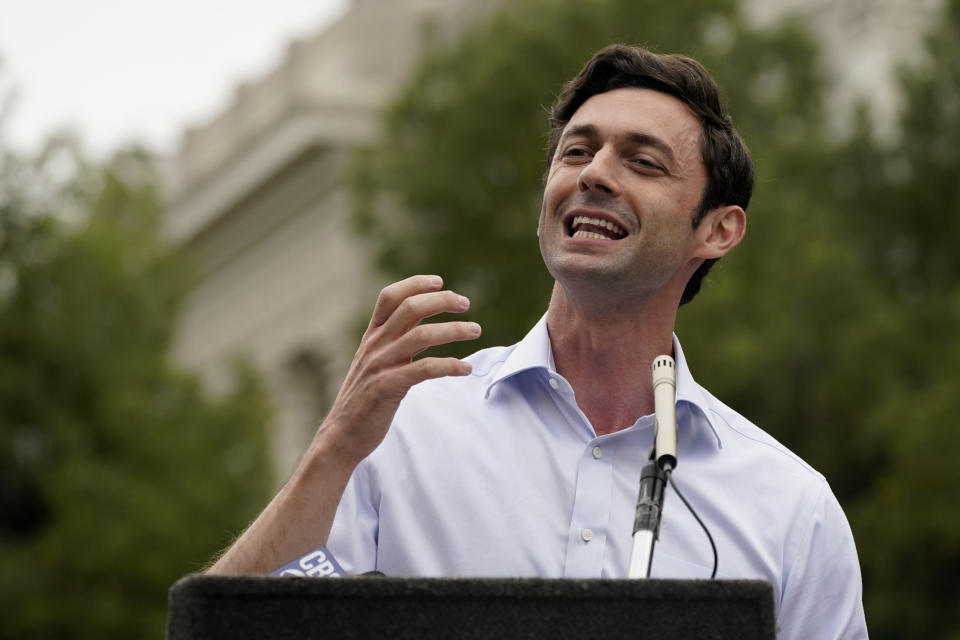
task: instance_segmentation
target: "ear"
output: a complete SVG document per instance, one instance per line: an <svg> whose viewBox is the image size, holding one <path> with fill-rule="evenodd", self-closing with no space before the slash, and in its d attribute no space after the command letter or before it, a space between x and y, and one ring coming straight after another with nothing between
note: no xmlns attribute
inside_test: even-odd
<svg viewBox="0 0 960 640"><path fill-rule="evenodd" d="M742 239L745 233L746 221L745 213L741 207L734 205L727 205L715 208L707 212L697 229L701 239L701 246L696 256L706 259L720 258L734 248Z"/></svg>

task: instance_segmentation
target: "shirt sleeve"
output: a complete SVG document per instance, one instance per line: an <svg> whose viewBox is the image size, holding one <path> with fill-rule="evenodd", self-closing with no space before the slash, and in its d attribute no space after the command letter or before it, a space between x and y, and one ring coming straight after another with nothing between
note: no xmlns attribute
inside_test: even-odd
<svg viewBox="0 0 960 640"><path fill-rule="evenodd" d="M851 529L841 507L824 481L808 522L802 523L805 528L785 573L780 610L777 622L779 640L823 639L859 640L868 638L862 602L862 583L859 563Z"/></svg>
<svg viewBox="0 0 960 640"><path fill-rule="evenodd" d="M379 500L376 485L372 480L373 475L368 459L362 462L355 470L349 481L339 504L327 543L327 547L347 575L357 575L377 569L377 544L379 524Z"/></svg>

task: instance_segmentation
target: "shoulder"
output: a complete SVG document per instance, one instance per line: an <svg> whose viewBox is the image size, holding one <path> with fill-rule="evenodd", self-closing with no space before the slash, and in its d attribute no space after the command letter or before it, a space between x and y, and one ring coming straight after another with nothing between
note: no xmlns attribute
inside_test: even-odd
<svg viewBox="0 0 960 640"><path fill-rule="evenodd" d="M811 625L862 625L859 566L852 532L842 508L824 476L781 442L708 392L703 390L704 405L702 409L715 429L720 443L719 459L726 485L717 491L731 500L725 502L726 513L737 515L737 525L742 529L745 522L753 522L761 538L772 542L767 555L777 559L780 568L770 574L779 580L770 579L780 588L778 596L782 607L781 625ZM826 593L839 605L826 614L821 605ZM839 637L830 632L823 637Z"/></svg>
<svg viewBox="0 0 960 640"><path fill-rule="evenodd" d="M754 423L701 387L707 403L704 410L708 413L707 417L713 425L725 449L730 449L736 452L751 453L768 460L773 465L793 474L806 477L817 485L826 483L824 476L786 446Z"/></svg>
<svg viewBox="0 0 960 640"><path fill-rule="evenodd" d="M850 529L842 508L824 475L775 438L708 392L704 392L708 404L709 418L719 434L726 468L733 474L746 474L749 485L761 490L754 497L764 509L782 516L785 561L789 564L805 561L817 547L816 536L821 536L820 546L834 544L833 554L842 549L847 561L852 560L856 565L856 554Z"/></svg>
<svg viewBox="0 0 960 640"><path fill-rule="evenodd" d="M730 510L738 514L746 521L757 523L782 546L786 562L804 553L801 549L806 546L811 524L825 510L835 514L842 511L824 475L770 434L712 395L704 391L704 405L700 407L715 430L719 447L712 461L703 463L724 477L724 487L715 490L726 502L729 498Z"/></svg>

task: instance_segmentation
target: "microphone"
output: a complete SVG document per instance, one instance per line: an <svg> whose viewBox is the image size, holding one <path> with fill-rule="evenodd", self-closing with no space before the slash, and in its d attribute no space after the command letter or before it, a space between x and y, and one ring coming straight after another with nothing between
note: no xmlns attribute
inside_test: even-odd
<svg viewBox="0 0 960 640"><path fill-rule="evenodd" d="M652 362L655 417L654 445L650 453L649 461L641 471L640 487L634 522L633 542L628 571L628 578L649 578L652 562L654 545L657 540L668 475L677 465L677 436L675 402L675 364L672 356L660 355Z"/></svg>
<svg viewBox="0 0 960 640"><path fill-rule="evenodd" d="M667 355L657 356L653 363L653 383L655 410L655 444L656 460L659 467L665 471L670 471L677 466L676 391L676 382L675 363L673 358Z"/></svg>
<svg viewBox="0 0 960 640"><path fill-rule="evenodd" d="M322 546L292 561L269 574L270 576L289 577L342 577L346 575L329 550Z"/></svg>

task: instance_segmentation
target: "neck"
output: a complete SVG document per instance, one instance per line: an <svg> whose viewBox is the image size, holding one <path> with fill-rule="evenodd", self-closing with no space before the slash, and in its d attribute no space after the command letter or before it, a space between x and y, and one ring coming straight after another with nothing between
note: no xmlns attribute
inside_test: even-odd
<svg viewBox="0 0 960 640"><path fill-rule="evenodd" d="M579 301L556 283L548 310L547 325L557 371L569 381L575 391L577 402L599 436L632 426L638 418L654 411L651 365L657 355L672 354L672 333L677 311L677 302L648 300L633 302L609 302L600 306L594 301Z"/></svg>

